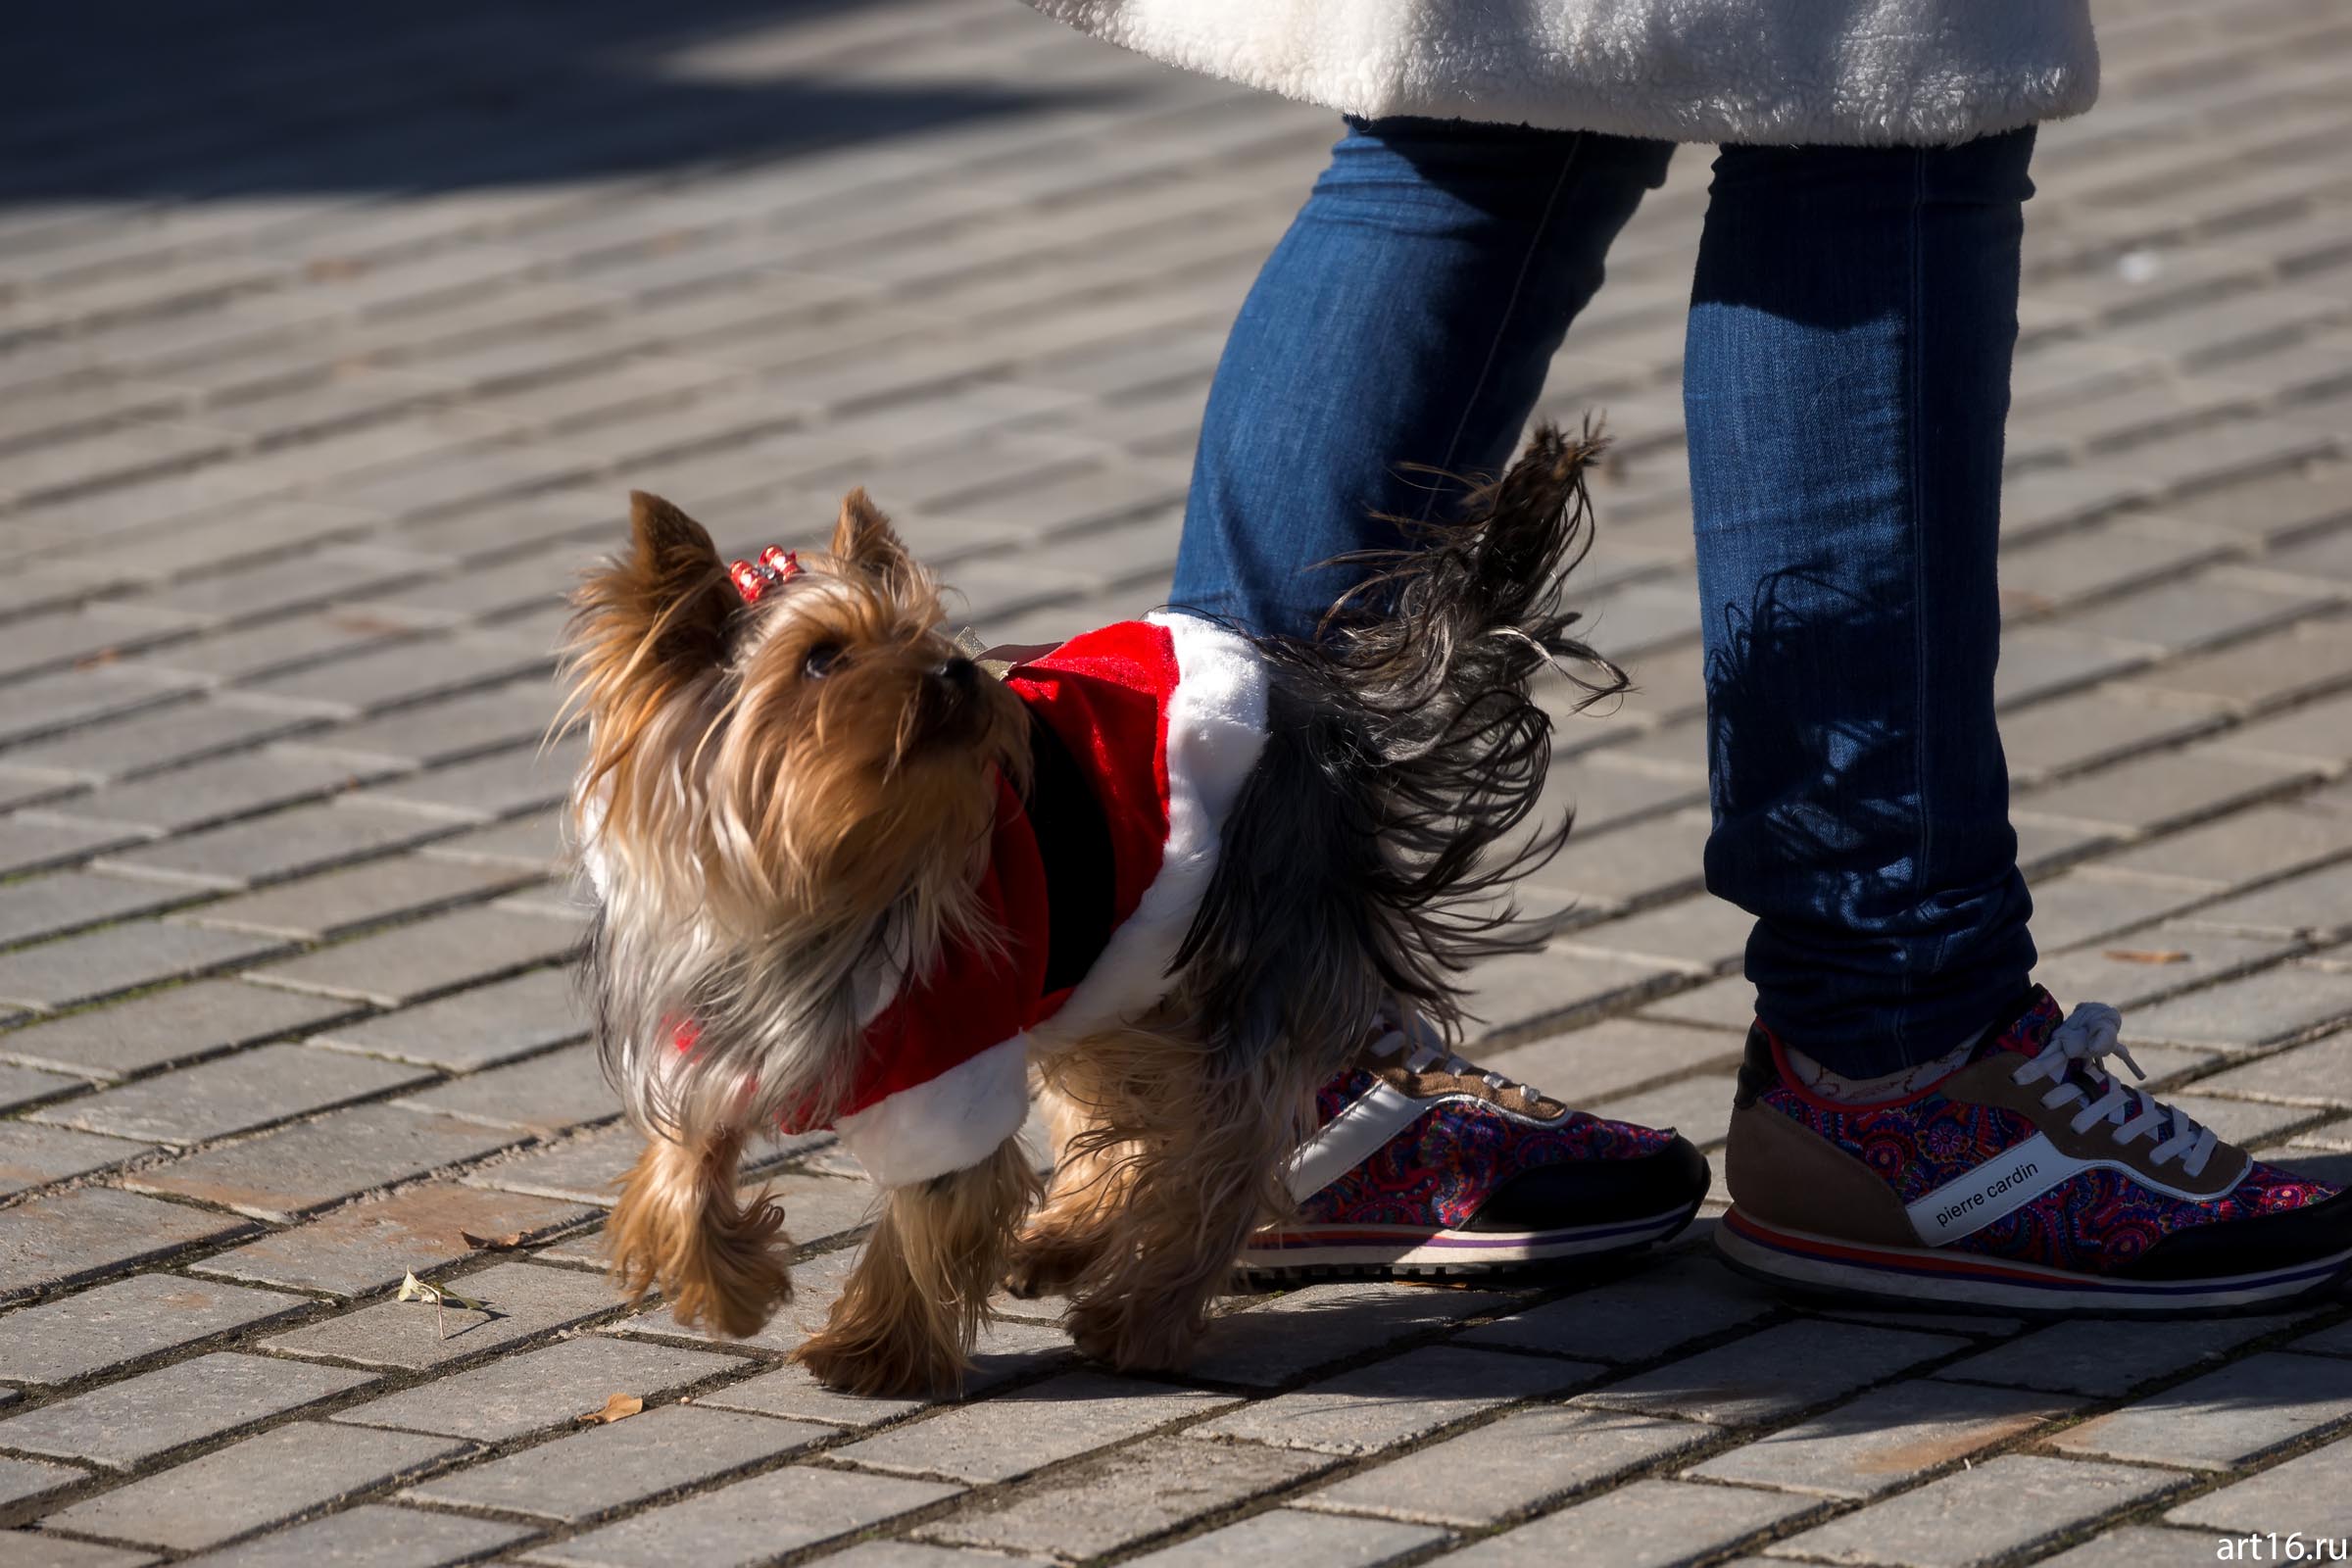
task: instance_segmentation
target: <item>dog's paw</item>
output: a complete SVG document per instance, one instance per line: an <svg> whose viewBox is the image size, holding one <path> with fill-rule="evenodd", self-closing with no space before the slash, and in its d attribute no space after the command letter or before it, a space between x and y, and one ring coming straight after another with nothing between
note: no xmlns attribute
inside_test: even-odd
<svg viewBox="0 0 2352 1568"><path fill-rule="evenodd" d="M935 1347L922 1346L904 1336L888 1343L827 1329L808 1339L792 1354L791 1359L808 1368L819 1383L832 1390L860 1396L902 1397L959 1393L968 1364L961 1356Z"/></svg>
<svg viewBox="0 0 2352 1568"><path fill-rule="evenodd" d="M1065 1325L1079 1353L1121 1371L1175 1373L1189 1368L1203 1328L1196 1313L1168 1308L1167 1304L1119 1300L1079 1302L1065 1315Z"/></svg>
<svg viewBox="0 0 2352 1568"><path fill-rule="evenodd" d="M1065 1295L1094 1258L1095 1249L1063 1231L1047 1232L1033 1231L1022 1234L1014 1243L1002 1283L1004 1290L1016 1298L1033 1299L1045 1297Z"/></svg>

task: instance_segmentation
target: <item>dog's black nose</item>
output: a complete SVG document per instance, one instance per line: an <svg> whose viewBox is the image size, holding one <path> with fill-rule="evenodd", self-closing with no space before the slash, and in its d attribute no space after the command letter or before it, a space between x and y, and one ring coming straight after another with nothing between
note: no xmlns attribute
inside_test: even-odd
<svg viewBox="0 0 2352 1568"><path fill-rule="evenodd" d="M950 659L936 668L932 673L959 692L971 690L975 685L980 672L975 662L969 659L958 656Z"/></svg>

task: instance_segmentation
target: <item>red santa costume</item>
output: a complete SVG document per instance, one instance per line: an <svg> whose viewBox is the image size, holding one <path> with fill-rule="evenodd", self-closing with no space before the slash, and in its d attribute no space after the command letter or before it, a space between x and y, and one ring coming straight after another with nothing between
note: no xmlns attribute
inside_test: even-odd
<svg viewBox="0 0 2352 1568"><path fill-rule="evenodd" d="M1026 1059L1146 1011L1165 993L1167 972L1216 869L1222 826L1263 746L1267 710L1265 666L1248 639L1195 616L1164 612L1084 633L1005 676L1031 713L1035 776L1026 801L1004 785L981 897L1004 938L999 949L952 948L930 971L891 986L870 1012L866 1058L836 1126L844 1145L881 1185L904 1186L976 1164L1020 1128L1026 1114Z"/></svg>

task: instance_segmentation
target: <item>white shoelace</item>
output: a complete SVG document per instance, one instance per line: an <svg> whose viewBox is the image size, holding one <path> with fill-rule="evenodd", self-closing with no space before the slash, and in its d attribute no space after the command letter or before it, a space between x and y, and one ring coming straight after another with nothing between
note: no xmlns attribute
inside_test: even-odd
<svg viewBox="0 0 2352 1568"><path fill-rule="evenodd" d="M2079 1135L2101 1123L2112 1124L2111 1138L2117 1145L2129 1144L2170 1123L2171 1134L2148 1152L2150 1164L2161 1165L2178 1158L2186 1177L2200 1176L2219 1143L2218 1134L2151 1096L2128 1087L2103 1067L2106 1056L2119 1057L2138 1080L2147 1077L2120 1041L2121 1013L2116 1007L2097 1002L2079 1004L2053 1032L2039 1053L2016 1069L2012 1079L2022 1086L2045 1079L2057 1081L2041 1102L2053 1110L2073 1102L2083 1105L2070 1125ZM2066 1080L2075 1066L2081 1065L2103 1093L2095 1099L2079 1084Z"/></svg>
<svg viewBox="0 0 2352 1568"><path fill-rule="evenodd" d="M1368 1041L1365 1048L1372 1055L1386 1057L1403 1053L1405 1070L1418 1074L1434 1068L1457 1077L1477 1077L1498 1092L1518 1087L1531 1101L1538 1098L1532 1091L1498 1073L1484 1069L1446 1049L1433 1027L1417 1011L1407 1010L1400 1016L1384 1012L1373 1027L1382 1031Z"/></svg>

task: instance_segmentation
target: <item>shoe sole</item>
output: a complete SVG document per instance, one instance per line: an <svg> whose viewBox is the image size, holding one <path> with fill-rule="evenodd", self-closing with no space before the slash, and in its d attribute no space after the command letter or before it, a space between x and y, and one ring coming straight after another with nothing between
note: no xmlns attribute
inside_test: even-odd
<svg viewBox="0 0 2352 1568"><path fill-rule="evenodd" d="M2352 1250L2276 1270L2229 1277L2193 1280L2118 1280L2037 1265L1929 1249L1877 1248L1764 1224L1733 1207L1715 1228L1715 1246L1730 1267L1778 1288L1802 1295L1867 1298L1892 1305L2034 1316L2093 1315L2150 1317L2221 1314L2269 1307L2325 1291L2352 1268Z"/></svg>
<svg viewBox="0 0 2352 1568"><path fill-rule="evenodd" d="M1522 1272L1552 1263L1640 1250L1670 1238L1690 1224L1698 1206L1696 1201L1642 1219L1535 1231L1499 1232L1438 1230L1405 1226L1304 1226L1262 1231L1252 1236L1238 1264L1239 1273L1252 1279L1350 1276L1425 1278Z"/></svg>

